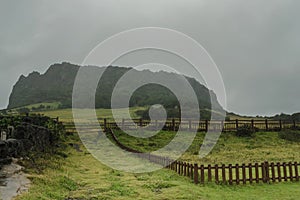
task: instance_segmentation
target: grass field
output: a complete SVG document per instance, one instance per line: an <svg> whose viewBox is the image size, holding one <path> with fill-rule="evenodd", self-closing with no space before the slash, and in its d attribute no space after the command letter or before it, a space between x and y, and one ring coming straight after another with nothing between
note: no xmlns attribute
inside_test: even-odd
<svg viewBox="0 0 300 200"><path fill-rule="evenodd" d="M40 106L44 106L46 108L47 106L49 110L55 110L55 109L57 110L61 104L60 102L53 102L49 103L41 103L33 104L26 106L25 107L25 108L29 108L31 110L33 108L39 108Z"/></svg>
<svg viewBox="0 0 300 200"><path fill-rule="evenodd" d="M185 154L181 158L182 160L192 162L190 163L197 162L203 164L236 164L262 162L266 161L273 162L300 161L300 156L299 152L300 148L300 143L280 139L277 132L257 132L254 137L249 138L245 137L236 137L234 133L224 133L222 134L212 152L204 158L200 159L198 155L200 147L203 141L205 134L201 132L196 135L196 136L193 142ZM126 134L121 131L113 131L121 143L134 149L145 152L149 151L153 151L162 147L169 143L176 133L172 132L162 131L158 134L152 137L146 139L133 137Z"/></svg>
<svg viewBox="0 0 300 200"><path fill-rule="evenodd" d="M45 111L35 112L36 114L40 114L54 118L59 117L60 119L60 121L67 122L72 122L73 120L73 116L72 109L62 109L60 110L51 110ZM113 119L112 112L110 109L96 109L96 114L98 118L102 118ZM130 109L130 114L132 118L140 118L136 115L136 111L140 110L144 110L147 108L145 107L133 107L131 108ZM79 111L88 119L90 118L90 114L89 116L90 111L93 111L90 109L79 109L81 110L76 109ZM126 109L118 109L118 112L119 110L121 117L126 111Z"/></svg>
<svg viewBox="0 0 300 200"><path fill-rule="evenodd" d="M32 182L29 192L22 195L17 198L18 200L53 199L118 199L122 200L141 199L226 199L299 199L300 193L300 183L296 182L244 185L235 186L217 185L213 183L202 185L195 185L189 178L180 176L171 170L163 169L150 173L136 174L117 171L110 168L98 161L85 149L76 135L68 137L63 143L65 148L60 147L55 155L43 155L33 161L23 161ZM276 132L257 132L253 138L241 138L237 137L232 133L224 133L221 137L211 153L203 159L199 159L198 154L199 149L204 137L204 133L198 133L189 149L181 158L181 160L192 162L197 162L203 164L223 164L248 163L261 162L267 160L271 162L294 161L300 161L300 156L299 151L300 147L300 143L286 141L279 138ZM120 131L116 131L115 133L120 141L124 144L141 151L151 151L159 148L165 145L174 137L175 133L163 131L153 137L146 139L140 139L131 137ZM56 110L43 112L43 114L53 117L59 116L62 121L72 121L72 112L69 108L64 110ZM109 111L100 109L96 111L109 118L111 115ZM78 151L68 144L79 144L82 151ZM136 111L133 108L132 115Z"/></svg>
<svg viewBox="0 0 300 200"><path fill-rule="evenodd" d="M48 110L59 110L59 108L61 104L60 102L48 102L43 103L38 103L25 106L20 106L22 107L15 108L8 110L8 113L11 114L19 114L18 111L19 110L25 108L29 109L30 112L31 110L32 112L33 108L37 109L41 107L42 105L43 107L43 109Z"/></svg>
<svg viewBox="0 0 300 200"><path fill-rule="evenodd" d="M300 183L261 184L233 186L225 186L212 184L200 185L194 185L190 179L177 175L175 172L165 169L150 173L136 174L120 172L112 169L102 164L94 158L81 146L82 152L76 150L69 145L65 149L60 151L55 156L44 155L33 162L26 161L24 166L27 166L27 172L31 175L32 185L29 192L17 198L18 200L47 199L122 199L126 200L133 199L187 199L298 199L300 194ZM66 140L65 144L70 143L79 143L78 139L74 136ZM219 157L219 154L214 151L211 156ZM237 161L233 157L231 161ZM229 163L230 158L226 158Z"/></svg>

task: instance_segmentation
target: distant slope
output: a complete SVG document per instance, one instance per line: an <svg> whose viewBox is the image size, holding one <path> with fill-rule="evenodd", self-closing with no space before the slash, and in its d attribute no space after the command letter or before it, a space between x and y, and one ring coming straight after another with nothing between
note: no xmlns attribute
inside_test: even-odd
<svg viewBox="0 0 300 200"><path fill-rule="evenodd" d="M264 120L266 119L273 120L292 121L300 121L300 112L292 113L294 114L284 114L284 113L273 115L275 116L244 116L231 112L226 113L227 119L234 120L238 119L239 120L252 120L250 119L259 120Z"/></svg>
<svg viewBox="0 0 300 200"><path fill-rule="evenodd" d="M64 62L61 64L55 64L49 67L45 74L41 74L37 72L33 72L26 77L22 75L14 86L11 95L10 94L8 109L44 102L60 102L63 108L70 108L72 105L72 91L75 78L80 66ZM135 92L130 101L130 106L145 106L159 103L169 108L173 108L177 106L178 102L174 94L164 87L154 84L150 84L140 88ZM96 95L96 108L110 108L110 102L111 94L115 85L121 76L131 68L115 67L110 66L106 68L97 68L97 70L105 70L104 74L99 84ZM198 98L200 109L211 109L210 92L207 88L192 78L187 78L194 90ZM136 76L150 76L157 77L172 81L177 75L173 73L161 72L139 71L135 70ZM218 102L215 94L211 92L214 103L218 105L216 110L223 110L223 109ZM128 87L129 86L124 86L124 92Z"/></svg>
<svg viewBox="0 0 300 200"><path fill-rule="evenodd" d="M300 119L300 112L292 114L283 114L285 113L278 114L272 117L269 118L275 120L291 121L298 121L299 123Z"/></svg>

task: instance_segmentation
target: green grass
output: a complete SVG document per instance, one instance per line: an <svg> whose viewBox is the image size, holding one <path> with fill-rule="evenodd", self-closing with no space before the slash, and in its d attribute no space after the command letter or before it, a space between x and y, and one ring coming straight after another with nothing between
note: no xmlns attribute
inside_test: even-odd
<svg viewBox="0 0 300 200"><path fill-rule="evenodd" d="M25 106L23 106L7 110L7 113L11 115L17 115L19 114L18 110L24 108L28 108L32 113L32 108L39 108L40 106L44 106L43 110L58 110L61 104L60 102L44 102L42 103L38 103Z"/></svg>
<svg viewBox="0 0 300 200"><path fill-rule="evenodd" d="M91 156L81 145L83 152L79 152L68 145L63 154L49 155L44 155L38 159L33 164L27 160L27 172L31 174L30 178L32 182L29 192L24 194L16 199L23 200L48 199L101 199L171 199L268 199L298 199L300 192L300 183L252 184L254 185L224 186L212 184L200 185L194 185L190 179L185 177L180 176L170 170L164 169L155 172L139 174L126 173L114 170L102 164ZM78 139L69 140L67 142L78 142Z"/></svg>
<svg viewBox="0 0 300 200"><path fill-rule="evenodd" d="M104 165L98 161L85 149L76 135L70 137L64 142L67 148L61 149L54 155L43 154L33 162L27 161L24 164L32 182L29 192L22 195L17 198L18 200L53 199L118 199L122 200L141 199L225 199L299 199L300 193L300 182L295 182L231 186L211 184L199 185L194 185L192 181L186 177L180 176L171 170L163 169L150 173L134 174L114 170ZM271 162L294 161L300 161L300 143L288 141L279 138L276 132L257 132L254 138L239 138L230 133L224 133L221 137L211 153L203 159L199 159L198 153L204 137L204 133L198 133L192 144L188 150L180 159L191 162L197 162L200 164L223 164L248 163L261 162L267 160ZM175 136L175 132L161 132L155 136L148 139L141 139L133 138L118 130L116 134L120 141L126 145L141 151L151 151L159 148L165 145ZM43 112L43 114L53 117L59 116L62 121L72 121L72 110L70 109ZM98 109L97 113L102 116L111 117L111 112L104 109ZM69 143L78 143L83 151L81 152L75 150Z"/></svg>
<svg viewBox="0 0 300 200"><path fill-rule="evenodd" d="M46 111L36 112L36 114L40 114L48 116L54 118L59 117L61 121L66 122L72 122L73 120L73 118L72 109L61 109L59 110L52 110ZM112 113L111 109L96 109L96 114L98 118L102 118L113 119ZM132 118L140 118L136 115L136 111L146 109L146 107L133 107L131 108L130 109L130 114ZM79 111L88 119L92 117L88 114L93 110L89 109L77 109L77 111ZM126 111L126 109L118 109L120 112L121 117Z"/></svg>
<svg viewBox="0 0 300 200"><path fill-rule="evenodd" d="M211 153L204 158L200 159L198 155L205 134L201 132L196 134L196 136L193 142L185 154L181 158L183 161L196 162L203 164L236 164L262 162L266 161L273 162L300 161L300 154L298 153L300 148L300 143L289 141L279 138L277 132L257 132L254 137L250 138L241 137L237 137L232 133L223 133ZM146 139L133 137L126 134L121 131L113 131L121 143L134 149L145 152L157 150L157 149L161 148L170 142L176 133L172 132L163 131L152 137Z"/></svg>
<svg viewBox="0 0 300 200"><path fill-rule="evenodd" d="M42 105L42 106L46 107L48 106L50 110L58 109L61 104L60 102L51 102L47 103L39 103L26 106L25 107L30 109L30 111L33 107L37 108Z"/></svg>

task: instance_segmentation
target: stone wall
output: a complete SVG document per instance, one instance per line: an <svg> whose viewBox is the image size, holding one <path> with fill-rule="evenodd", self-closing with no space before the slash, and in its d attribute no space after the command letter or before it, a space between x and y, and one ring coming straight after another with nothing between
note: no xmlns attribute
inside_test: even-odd
<svg viewBox="0 0 300 200"><path fill-rule="evenodd" d="M23 122L15 128L12 137L14 139L3 140L5 141L0 141L0 166L8 163L11 159L11 157L20 157L26 155L30 151L38 151L43 152L50 148L53 143L53 133L49 129L42 127Z"/></svg>
<svg viewBox="0 0 300 200"><path fill-rule="evenodd" d="M16 127L13 134L12 138L19 140L25 140L29 142L31 146L26 145L26 150L32 150L45 151L53 142L53 137L52 132L48 129L43 127L30 124L26 123L22 123L22 124Z"/></svg>

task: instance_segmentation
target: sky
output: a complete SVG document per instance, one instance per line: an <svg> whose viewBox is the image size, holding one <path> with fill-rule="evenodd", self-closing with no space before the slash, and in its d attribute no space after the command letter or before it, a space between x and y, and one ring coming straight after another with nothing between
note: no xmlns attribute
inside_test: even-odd
<svg viewBox="0 0 300 200"><path fill-rule="evenodd" d="M115 34L129 29L143 27L162 27L176 30L186 34L193 38L205 48L218 66L224 81L227 97L227 110L246 115L271 115L277 113L292 113L300 111L300 87L300 78L300 22L300 0L251 0L163 0L159 1L147 0L54 0L50 1L42 0L0 0L0 108L5 108L8 103L8 98L13 86L21 74L27 75L34 70L44 73L51 64L60 63L64 61L80 64L86 56L98 43Z"/></svg>

